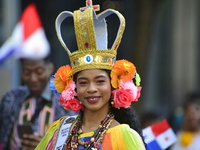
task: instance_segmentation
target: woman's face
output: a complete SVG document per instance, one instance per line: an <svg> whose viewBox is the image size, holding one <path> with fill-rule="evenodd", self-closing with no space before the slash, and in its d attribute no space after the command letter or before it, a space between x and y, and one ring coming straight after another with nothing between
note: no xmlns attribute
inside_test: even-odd
<svg viewBox="0 0 200 150"><path fill-rule="evenodd" d="M85 70L78 73L76 81L76 85L78 97L85 107L85 109L92 111L102 110L102 109L106 111L107 112L109 108L109 102L111 94L111 88L110 79L106 71L99 69L88 69L90 70Z"/></svg>

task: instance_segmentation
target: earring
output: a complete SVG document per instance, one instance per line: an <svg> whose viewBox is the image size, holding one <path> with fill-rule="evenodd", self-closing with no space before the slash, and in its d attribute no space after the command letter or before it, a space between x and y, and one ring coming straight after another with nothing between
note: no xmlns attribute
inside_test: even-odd
<svg viewBox="0 0 200 150"><path fill-rule="evenodd" d="M111 96L111 106L115 105L114 104L114 98L115 97Z"/></svg>
<svg viewBox="0 0 200 150"><path fill-rule="evenodd" d="M80 104L83 104L81 103L83 102L79 101Z"/></svg>

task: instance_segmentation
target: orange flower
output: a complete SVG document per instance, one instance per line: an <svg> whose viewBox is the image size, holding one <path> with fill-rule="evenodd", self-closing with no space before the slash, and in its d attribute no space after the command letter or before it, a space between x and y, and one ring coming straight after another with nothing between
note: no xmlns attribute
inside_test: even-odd
<svg viewBox="0 0 200 150"><path fill-rule="evenodd" d="M55 87L57 91L57 92L62 93L72 80L72 71L70 66L68 65L64 66L63 66L58 69L55 75L55 77L54 81Z"/></svg>
<svg viewBox="0 0 200 150"><path fill-rule="evenodd" d="M117 61L116 61L111 71L111 83L114 88L118 88L120 85L120 80L125 81L132 80L134 76L134 75L136 72L136 68L133 63L130 62L126 60L119 60Z"/></svg>

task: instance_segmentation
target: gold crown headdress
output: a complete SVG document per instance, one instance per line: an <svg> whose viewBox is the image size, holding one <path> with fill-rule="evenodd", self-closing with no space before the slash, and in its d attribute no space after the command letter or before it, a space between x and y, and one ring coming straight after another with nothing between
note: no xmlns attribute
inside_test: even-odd
<svg viewBox="0 0 200 150"><path fill-rule="evenodd" d="M56 19L55 25L58 38L64 48L67 52L69 56L73 74L74 73L87 69L106 69L111 70L115 61L118 47L121 41L122 36L125 26L125 20L123 16L117 11L112 9L108 9L97 15L96 15L95 11L99 10L99 5L92 5L92 0L86 0L86 7L81 8L73 13L68 11L64 11L60 13ZM69 17L73 17L74 21L74 25L77 43L78 45L78 50L72 53L70 51L63 40L61 32L61 25L64 20ZM105 18L112 14L116 14L120 21L118 32L115 40L110 50L107 47L107 26Z"/></svg>
<svg viewBox="0 0 200 150"><path fill-rule="evenodd" d="M125 26L125 20L123 16L117 11L109 9L97 15L96 16L95 10L100 10L98 5L93 6L91 0L86 0L86 7L81 8L73 13L66 11L60 13L56 20L56 30L58 38L64 48L67 52L69 56L71 64L71 67L68 65L60 67L55 74L50 82L50 88L54 91L60 96L58 100L63 105L65 109L73 110L77 112L81 109L85 109L84 108L83 104L80 104L78 99L75 97L77 93L75 91L76 84L73 80L73 74L79 71L90 69L106 69L111 70L110 75L111 80L111 84L114 89L111 93L113 98L112 103L115 108L119 108L122 107L126 108L130 107L132 101L137 101L140 96L141 89L140 84L141 79L136 71L136 67L130 62L126 60L118 60L115 62L117 52L116 52L119 45L121 41L122 36ZM72 53L70 51L63 40L61 32L61 24L67 17L74 17L74 22L75 32L78 45L78 50ZM107 27L105 18L112 14L116 14L120 21L119 29L114 42L110 50L107 47ZM136 87L133 81L133 77L135 79Z"/></svg>

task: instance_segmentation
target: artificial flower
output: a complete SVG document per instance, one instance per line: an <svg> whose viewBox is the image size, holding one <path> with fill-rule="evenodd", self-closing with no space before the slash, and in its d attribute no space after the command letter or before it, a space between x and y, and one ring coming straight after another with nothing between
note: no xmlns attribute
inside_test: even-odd
<svg viewBox="0 0 200 150"><path fill-rule="evenodd" d="M49 83L50 89L51 90L58 96L60 96L62 94L58 92L57 91L54 84L54 74L50 79Z"/></svg>
<svg viewBox="0 0 200 150"><path fill-rule="evenodd" d="M64 97L60 97L59 100L59 102L63 105L65 109L70 110L72 110L76 112L77 113L82 109L83 111L84 107L81 103L80 105L80 101L76 98L74 98L72 99L67 101L64 99L62 98Z"/></svg>
<svg viewBox="0 0 200 150"><path fill-rule="evenodd" d="M116 108L125 107L123 108L128 108L130 105L132 101L132 94L128 91L126 89L120 88L122 89L116 89L112 91L112 95L114 99L113 98L114 102L114 107Z"/></svg>
<svg viewBox="0 0 200 150"><path fill-rule="evenodd" d="M67 102L62 96L61 94L59 98L58 97L58 101L59 101L61 105L65 107L65 106L67 103Z"/></svg>
<svg viewBox="0 0 200 150"><path fill-rule="evenodd" d="M114 102L114 107L118 108L121 107L128 108L131 104L131 102L136 101L138 101L138 99L140 96L140 92L142 88L143 87L136 87L132 80L128 80L130 81L120 81L120 88L113 90L112 93L113 98Z"/></svg>
<svg viewBox="0 0 200 150"><path fill-rule="evenodd" d="M139 86L137 88L137 95L135 99L134 100L134 101L138 101L139 98L141 94L141 90L142 88L143 87Z"/></svg>
<svg viewBox="0 0 200 150"><path fill-rule="evenodd" d="M57 92L62 93L68 86L72 80L72 71L70 66L68 65L64 66L63 66L58 69L55 75L55 77L54 81L55 87L57 91Z"/></svg>
<svg viewBox="0 0 200 150"><path fill-rule="evenodd" d="M132 101L134 101L137 96L138 90L136 86L135 85L132 80L128 80L130 81L120 81L120 88L122 88L129 92L132 96Z"/></svg>
<svg viewBox="0 0 200 150"><path fill-rule="evenodd" d="M126 60L119 60L117 61L116 61L111 71L111 83L114 88L119 88L120 82L120 80L125 81L132 80L136 72L136 68L133 63L130 62Z"/></svg>
<svg viewBox="0 0 200 150"><path fill-rule="evenodd" d="M75 89L76 86L74 81L73 81L71 82L70 82L64 91L63 91L58 100L61 104L62 105L63 105L65 109L70 110L72 110L78 113L79 110L84 108L83 107L83 106L78 99L77 99L73 97L77 96L77 92L76 94Z"/></svg>
<svg viewBox="0 0 200 150"><path fill-rule="evenodd" d="M194 137L194 135L190 132L186 131L182 133L180 139L181 145L183 145L185 147L189 145L192 141Z"/></svg>
<svg viewBox="0 0 200 150"><path fill-rule="evenodd" d="M65 88L67 89L62 92L62 96L66 101L69 100L73 99L75 95L76 97L77 95L76 91L75 93L75 88L76 86L74 81L73 81L67 86L69 87Z"/></svg>
<svg viewBox="0 0 200 150"><path fill-rule="evenodd" d="M135 77L136 86L140 86L141 79L138 73L137 74L136 72Z"/></svg>
<svg viewBox="0 0 200 150"><path fill-rule="evenodd" d="M77 99L75 98L69 101L69 105L66 107L67 109L75 111L77 113L82 109L83 111L84 107L81 103L80 105L80 101Z"/></svg>

